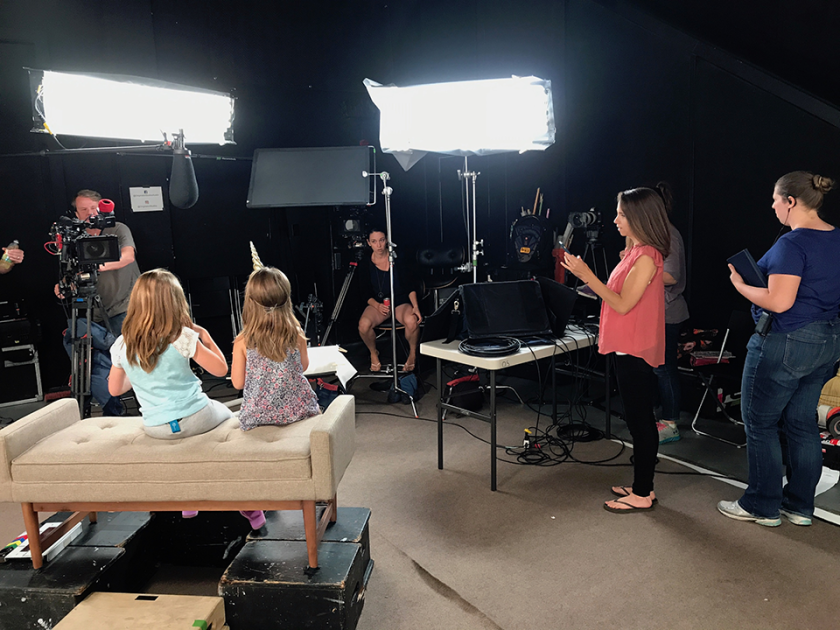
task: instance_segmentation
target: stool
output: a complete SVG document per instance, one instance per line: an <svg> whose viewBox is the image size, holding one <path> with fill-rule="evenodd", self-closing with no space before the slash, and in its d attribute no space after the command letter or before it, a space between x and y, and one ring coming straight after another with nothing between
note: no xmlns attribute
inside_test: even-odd
<svg viewBox="0 0 840 630"><path fill-rule="evenodd" d="M385 339L390 339L390 335L397 333L397 337L398 343L407 356L409 351L404 334L405 326L397 322L395 330L392 331L390 320L386 320L384 323L374 327L375 335L376 340ZM397 357L391 356L391 364L382 363L381 373L389 374L396 368L400 366L397 362Z"/></svg>

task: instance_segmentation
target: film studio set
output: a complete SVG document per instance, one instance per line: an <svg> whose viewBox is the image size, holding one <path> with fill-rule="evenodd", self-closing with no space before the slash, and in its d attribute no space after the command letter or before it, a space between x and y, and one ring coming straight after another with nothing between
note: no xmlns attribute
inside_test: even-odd
<svg viewBox="0 0 840 630"><path fill-rule="evenodd" d="M824 79L838 73L840 10L827 3L617 0L506 2L241 2L37 0L0 4L0 175L4 192L0 244L0 630L199 628L207 630L429 630L838 628L829 597L840 566L840 229L840 88Z"/></svg>

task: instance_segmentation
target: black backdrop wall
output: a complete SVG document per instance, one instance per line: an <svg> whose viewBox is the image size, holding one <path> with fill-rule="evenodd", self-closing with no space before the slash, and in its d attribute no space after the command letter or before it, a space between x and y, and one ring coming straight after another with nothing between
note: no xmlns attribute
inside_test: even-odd
<svg viewBox="0 0 840 630"><path fill-rule="evenodd" d="M545 152L470 158L470 168L481 172L477 184L478 226L490 268L504 264L510 225L540 186L554 226L563 229L568 212L598 207L607 223L603 242L612 263L620 245L611 225L618 190L670 180L677 194L674 222L686 238L690 263L690 307L698 325L722 325L733 306L745 306L728 286L724 259L744 247L763 254L778 230L769 207L773 181L787 171L800 168L840 176L836 146L840 117L835 107L796 87L796 69L780 63L756 34L731 49L762 69L709 44L728 45L727 33L749 20L747 13L728 14L723 2L709 8L731 27L698 32L689 18L697 3L686 3L682 14L669 3L577 0L531 2L415 0L397 2L316 0L287 7L288 3L175 0L73 1L39 0L0 5L0 154L33 154L0 158L0 183L4 192L0 240L20 239L26 250L26 262L0 280L3 297L23 296L43 324L42 367L48 387L66 382L67 362L58 340L64 314L51 296L58 265L41 247L51 223L66 210L75 191L88 186L117 201L117 217L133 229L142 270L166 265L195 287L208 278L246 275L250 269L249 240L254 241L263 260L288 272L301 302L317 288L327 316L343 279L349 253L336 231L337 210L326 208L250 210L245 208L252 152L255 148L378 145L378 114L360 82L365 78L401 85L534 74L553 83L558 134L556 144ZM201 197L189 211L169 207L162 213L130 213L129 186L167 186L168 159L134 155L37 155L58 148L50 138L32 133L26 67L131 74L228 92L236 96L235 146L189 148L208 157L194 159ZM392 173L394 238L406 264L416 248L466 244L457 169L464 167L460 158L429 155L407 172L380 151L377 166ZM340 334L351 341L357 315L352 300L345 308ZM812 62L834 44L816 42L796 59ZM758 1L748 3L774 24L777 16ZM95 144L82 138L66 138L69 148ZM794 15L802 22L821 20L804 10ZM801 86L814 91L814 77L804 75ZM372 213L382 218L382 200Z"/></svg>

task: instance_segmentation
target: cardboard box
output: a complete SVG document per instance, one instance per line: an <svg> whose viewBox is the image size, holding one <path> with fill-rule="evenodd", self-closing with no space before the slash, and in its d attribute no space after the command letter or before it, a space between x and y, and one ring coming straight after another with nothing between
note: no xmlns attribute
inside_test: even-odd
<svg viewBox="0 0 840 630"><path fill-rule="evenodd" d="M130 630L146 628L153 628L157 630L181 630L194 627L206 630L222 630L225 626L224 600L220 597L207 597L97 592L91 595L75 608L56 626L54 630Z"/></svg>

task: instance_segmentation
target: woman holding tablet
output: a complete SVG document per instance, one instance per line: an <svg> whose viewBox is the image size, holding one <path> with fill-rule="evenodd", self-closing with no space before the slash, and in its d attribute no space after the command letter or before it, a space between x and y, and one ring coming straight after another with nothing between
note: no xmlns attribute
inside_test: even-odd
<svg viewBox="0 0 840 630"><path fill-rule="evenodd" d="M746 431L749 472L748 487L739 501L720 501L717 509L727 517L768 526L779 526L782 514L795 525L810 525L814 510L815 489L821 475L822 459L819 431L815 416L822 387L832 375L834 366L840 356L840 276L837 272L837 253L840 249L840 233L821 209L824 195L836 185L833 179L797 170L784 176L775 183L772 206L780 223L792 229L781 237L757 263L767 279L767 288L748 285L730 263L731 281L736 290L753 304L753 314L757 322L773 321L752 336L748 344L742 380L741 409ZM787 484L782 485L787 465Z"/></svg>

